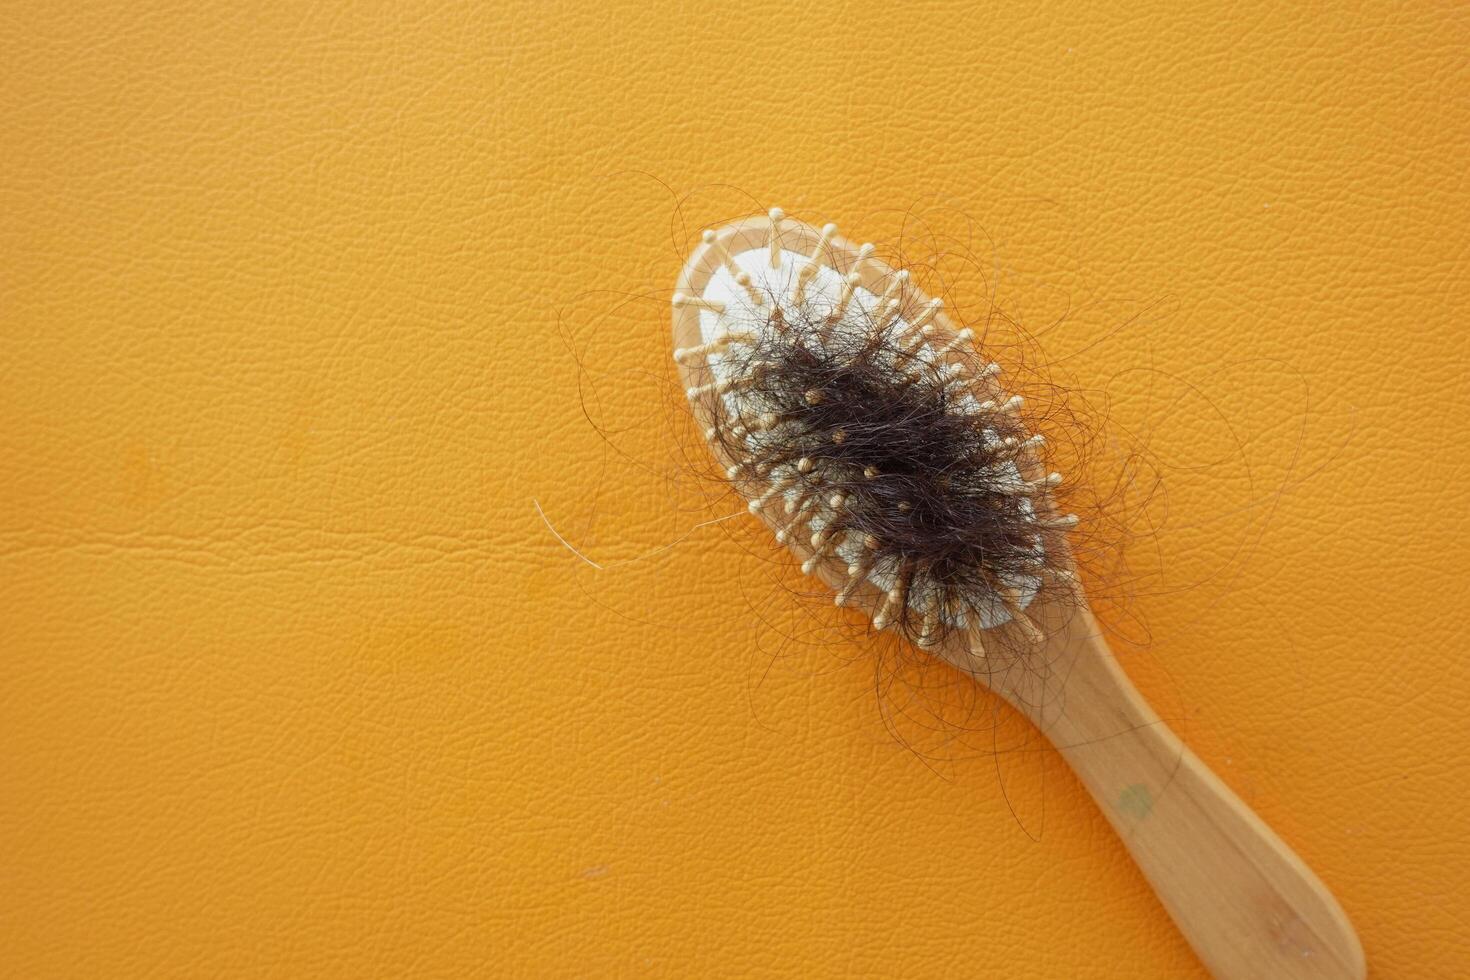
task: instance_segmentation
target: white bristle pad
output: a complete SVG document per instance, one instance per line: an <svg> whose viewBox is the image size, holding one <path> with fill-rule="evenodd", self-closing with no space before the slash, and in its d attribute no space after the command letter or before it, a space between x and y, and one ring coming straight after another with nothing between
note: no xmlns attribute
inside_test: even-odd
<svg viewBox="0 0 1470 980"><path fill-rule="evenodd" d="M747 288L738 283L730 270L721 265L710 277L700 297L724 304L723 314L701 308L699 318L702 343L712 342L722 330L745 328L760 332L767 330L772 314L771 306L756 306ZM771 267L769 247L763 245L731 254L731 261L749 277L751 288L768 303L777 303L785 310L795 310L791 298L798 274L813 261L808 256L782 248L780 267ZM800 309L823 316L835 306L843 284L843 275L820 263L805 285ZM847 314L832 327L835 333L865 330L871 316L877 313L883 298L860 285L854 287ZM972 625L989 630L1013 619L999 595L993 595L972 610L979 622L970 624L963 609L942 616L949 625L962 628ZM1015 594L1017 606L1023 610L1035 599L1043 584L1037 576L1008 574L1001 579ZM843 563L856 564L863 550L857 541L845 535L832 550ZM834 512L821 495L808 522L813 534L828 525ZM891 570L876 566L868 571L867 580L884 593L897 583ZM729 377L728 361L717 352L706 358L717 381ZM1021 481L1022 475L1013 463L1007 463L997 474L997 482ZM740 393L732 392L722 396L726 413L738 418ZM909 320L898 316L888 328L900 333ZM795 501L800 490L791 487L783 498ZM1043 554L1038 536L1037 557ZM1022 508L1029 509L1029 501L1021 501ZM978 410L979 402L969 397Z"/></svg>

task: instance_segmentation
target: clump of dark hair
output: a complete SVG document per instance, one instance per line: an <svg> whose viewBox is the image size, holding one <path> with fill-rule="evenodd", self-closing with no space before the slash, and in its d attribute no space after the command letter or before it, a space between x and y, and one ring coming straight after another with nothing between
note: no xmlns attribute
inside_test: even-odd
<svg viewBox="0 0 1470 980"><path fill-rule="evenodd" d="M1020 606L1064 570L1048 558L1047 535L1062 519L1052 518L1045 494L1055 481L1041 466L1041 438L1027 433L1016 398L1007 398L993 379L996 371L964 337L931 340L891 315L886 317L853 303L839 314L820 302L789 304L767 296L760 321L710 359L722 384L701 393L711 400L709 438L734 465L731 474L755 501L751 509L774 508L779 538L799 533L810 522L815 561L848 562L851 583L869 577L891 584L875 622L929 647L957 630L1006 618L1002 609L1026 631L1034 631Z"/></svg>

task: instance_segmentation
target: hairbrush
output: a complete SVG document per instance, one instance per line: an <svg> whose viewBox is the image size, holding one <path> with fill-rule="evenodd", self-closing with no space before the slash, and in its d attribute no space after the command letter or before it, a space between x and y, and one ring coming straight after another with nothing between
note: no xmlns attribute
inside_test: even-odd
<svg viewBox="0 0 1470 980"><path fill-rule="evenodd" d="M882 261L871 244L854 247L831 224L815 227L773 211L705 233L681 273L672 299L675 360L695 417L724 473L802 566L832 589L837 604L865 612L872 630L895 633L982 683L1023 713L1060 751L1097 803L1206 967L1220 978L1354 978L1366 975L1362 948L1341 907L1317 877L1154 713L1120 670L1089 608L1067 539L1078 519L1055 506L1062 477L1049 468L1046 439L1027 430L1025 402L1005 390L1000 367L984 358L971 331L952 323L940 300L923 294L907 272Z"/></svg>

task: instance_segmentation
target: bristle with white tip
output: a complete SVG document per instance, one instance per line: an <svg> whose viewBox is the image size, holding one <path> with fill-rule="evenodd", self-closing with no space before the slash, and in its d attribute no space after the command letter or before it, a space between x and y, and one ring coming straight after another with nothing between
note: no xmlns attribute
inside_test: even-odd
<svg viewBox="0 0 1470 980"><path fill-rule="evenodd" d="M810 519L813 513L810 509L798 508L796 513L788 518L787 522L776 530L775 535L777 542L784 544L792 540L804 523Z"/></svg>
<svg viewBox="0 0 1470 980"><path fill-rule="evenodd" d="M754 306L759 307L764 305L764 299L759 290L755 288L750 276L739 265L713 230L707 229L702 232L702 240L716 261L734 280L745 292L750 303Z"/></svg>
<svg viewBox="0 0 1470 980"><path fill-rule="evenodd" d="M843 278L839 291L838 296L826 321L828 325L841 320L846 314L847 309L861 280L860 274L856 272L850 272Z"/></svg>
<svg viewBox="0 0 1470 980"><path fill-rule="evenodd" d="M997 592L1013 623L1027 639L1033 642L1039 642L1044 639L1044 634L1040 629L1023 611L1020 595L1014 587L1001 583L997 583Z"/></svg>
<svg viewBox="0 0 1470 980"><path fill-rule="evenodd" d="M973 330L969 328L964 328L951 337L941 346L935 349L935 359L942 359L963 348L970 343L974 335ZM998 373L998 365L987 365L986 368L977 373L977 377L982 379L992 376L989 371L989 367L995 367Z"/></svg>
<svg viewBox="0 0 1470 980"><path fill-rule="evenodd" d="M821 486L820 474L809 477L808 483L799 493L792 497L788 497L784 510L789 514L808 511L818 506L820 502Z"/></svg>
<svg viewBox="0 0 1470 980"><path fill-rule="evenodd" d="M772 207L768 213L771 226L769 231L767 244L768 248L770 268L774 270L781 268L781 234L782 222L785 216L784 211L778 207Z"/></svg>
<svg viewBox="0 0 1470 980"><path fill-rule="evenodd" d="M881 328L886 327L891 320L897 315L902 306L903 298L903 288L909 277L907 270L899 270L892 275L878 303L877 325Z"/></svg>
<svg viewBox="0 0 1470 980"><path fill-rule="evenodd" d="M768 362L756 362L750 366L749 374L720 379L686 390L689 400L696 400L711 394L724 395L749 389L759 383L771 366Z"/></svg>
<svg viewBox="0 0 1470 980"><path fill-rule="evenodd" d="M969 652L973 658L983 660L988 658L988 652L978 630L971 630L967 632L968 648Z"/></svg>
<svg viewBox="0 0 1470 980"><path fill-rule="evenodd" d="M964 365L959 363L951 363L939 369L937 381L942 386L948 386L953 382L960 380L966 376L966 369Z"/></svg>
<svg viewBox="0 0 1470 980"><path fill-rule="evenodd" d="M908 325L908 331L913 332L919 331L935 318L943 306L943 300L936 298L930 300L916 317Z"/></svg>
<svg viewBox="0 0 1470 980"><path fill-rule="evenodd" d="M775 500L782 497L786 491L798 481L795 473L787 473L774 480L760 496L750 501L748 508L752 514L758 513Z"/></svg>
<svg viewBox="0 0 1470 980"><path fill-rule="evenodd" d="M676 349L673 358L680 363L688 364L724 350L734 343L749 343L757 339L758 335L755 331L747 329L722 330L709 342L691 347Z"/></svg>
<svg viewBox="0 0 1470 980"><path fill-rule="evenodd" d="M840 607L846 605L867 580L873 561L872 554L866 552L859 557L858 561L849 565L847 569L847 580L834 598L834 604Z"/></svg>
<svg viewBox="0 0 1470 980"><path fill-rule="evenodd" d="M1034 480L1021 480L1008 484L997 484L998 488L1004 492L1016 495L1035 495L1045 493L1061 483L1062 477L1060 473L1053 472L1040 479Z"/></svg>
<svg viewBox="0 0 1470 980"><path fill-rule="evenodd" d="M900 619L906 604L907 593L912 573L912 565L905 563L896 574L895 584L886 592L883 600L873 619L874 628L881 631Z"/></svg>
<svg viewBox="0 0 1470 980"><path fill-rule="evenodd" d="M809 256L812 266L819 267L825 263L826 255L828 246L839 229L835 223L827 223L822 228L817 242Z"/></svg>
<svg viewBox="0 0 1470 980"><path fill-rule="evenodd" d="M936 643L939 635L940 618L936 602L933 597L928 596L922 606L922 630L918 639L920 646L927 648L933 647Z"/></svg>
<svg viewBox="0 0 1470 980"><path fill-rule="evenodd" d="M790 299L791 304L796 307L800 307L805 301L805 295L810 279L815 276L818 270L816 266L810 263L803 266L795 278Z"/></svg>
<svg viewBox="0 0 1470 980"><path fill-rule="evenodd" d="M683 293L675 293L672 298L672 304L676 307L684 307L708 311L723 315L727 308L726 304L719 300L687 295Z"/></svg>
<svg viewBox="0 0 1470 980"><path fill-rule="evenodd" d="M727 270L732 277L740 275L742 271L729 252L712 229L705 229L702 233L701 238L718 264Z"/></svg>
<svg viewBox="0 0 1470 980"><path fill-rule="evenodd" d="M702 240L716 260L745 292L750 303L757 307L764 305L764 299L759 290L755 288L749 274L743 271L713 230L707 229L702 232Z"/></svg>
<svg viewBox="0 0 1470 980"><path fill-rule="evenodd" d="M833 534L818 542L817 536L813 535L813 551L803 562L801 568L804 574L810 574L826 560L835 549L836 545L836 535Z"/></svg>
<svg viewBox="0 0 1470 980"><path fill-rule="evenodd" d="M747 479L764 480L769 474L773 465L768 462L755 462L746 460L733 463L726 471L726 475L730 480Z"/></svg>
<svg viewBox="0 0 1470 980"><path fill-rule="evenodd" d="M830 240L837 230L837 225L829 223L822 228L817 242L804 265L800 269L796 277L792 292L791 301L793 305L800 306L805 300L806 292L811 280L815 278L825 264L826 253Z"/></svg>
<svg viewBox="0 0 1470 980"><path fill-rule="evenodd" d="M772 431L787 420L774 413L764 413L746 423L746 427L750 433L760 433Z"/></svg>
<svg viewBox="0 0 1470 980"><path fill-rule="evenodd" d="M865 579L854 576L848 579L846 583L834 596L834 604L838 607L844 607L850 602L852 597Z"/></svg>
<svg viewBox="0 0 1470 980"><path fill-rule="evenodd" d="M1012 412L1019 408L1025 401L1022 395L1012 395L1002 401L990 400L980 404L980 410L988 412Z"/></svg>

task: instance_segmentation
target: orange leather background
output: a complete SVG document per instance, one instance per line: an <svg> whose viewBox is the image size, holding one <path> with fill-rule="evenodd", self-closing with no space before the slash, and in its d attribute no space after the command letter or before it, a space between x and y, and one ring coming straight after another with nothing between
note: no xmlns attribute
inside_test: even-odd
<svg viewBox="0 0 1470 980"><path fill-rule="evenodd" d="M1193 15L1157 2L1121 14L1022 4L554 3L29 3L8 4L0 34L0 447L0 973L9 976L788 976L1191 977L1200 969L1099 815L1054 755L885 729L861 643L781 641L789 621L835 622L835 612L793 602L776 547L716 517L684 478L669 392L667 289L701 223L776 204L866 239L893 235L905 213L964 229L993 277L955 288L994 296L1160 465L1168 514L1126 591L1148 641L1120 654L1159 710L1336 890L1381 977L1470 975L1465 623L1470 344L1466 332L1470 18L1453 3L1290 8L1250 3ZM557 544L532 499L555 525L600 571Z"/></svg>

